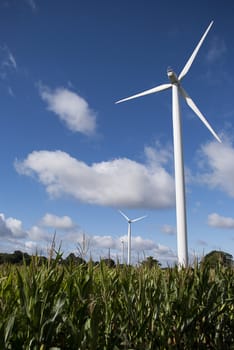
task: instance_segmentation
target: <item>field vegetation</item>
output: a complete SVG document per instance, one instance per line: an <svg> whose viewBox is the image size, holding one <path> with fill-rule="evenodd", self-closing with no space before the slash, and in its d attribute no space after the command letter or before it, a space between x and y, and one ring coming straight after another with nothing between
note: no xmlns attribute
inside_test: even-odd
<svg viewBox="0 0 234 350"><path fill-rule="evenodd" d="M34 257L29 264L18 265L4 264L0 265L0 349L70 350L75 349L85 350L154 349L234 349L234 268L217 264L211 268L208 264L198 265L185 269L171 268L163 269L157 264L152 266L142 265L138 267L122 266L109 267L104 263L97 265L90 263L77 264L72 261L62 265L59 252L54 260L42 260L38 257Z"/></svg>

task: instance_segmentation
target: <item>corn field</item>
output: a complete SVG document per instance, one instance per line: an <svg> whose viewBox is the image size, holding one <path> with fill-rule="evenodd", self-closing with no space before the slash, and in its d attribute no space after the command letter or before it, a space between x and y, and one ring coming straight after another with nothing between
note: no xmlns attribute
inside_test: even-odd
<svg viewBox="0 0 234 350"><path fill-rule="evenodd" d="M1 265L0 270L0 350L9 349L15 350L22 349L44 350L75 349L80 350L157 349L234 349L234 269L218 266L214 269L196 266L187 269L169 268L164 270L157 267L150 269L143 267L118 266L112 269L103 264L95 267L91 264L83 265L60 265L59 256L52 262L41 263L39 258L35 257L28 266Z"/></svg>

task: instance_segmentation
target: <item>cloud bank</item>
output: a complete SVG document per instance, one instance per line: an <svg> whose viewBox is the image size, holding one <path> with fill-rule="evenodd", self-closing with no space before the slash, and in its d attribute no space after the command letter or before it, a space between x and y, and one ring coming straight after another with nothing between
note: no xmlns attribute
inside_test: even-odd
<svg viewBox="0 0 234 350"><path fill-rule="evenodd" d="M221 190L231 197L234 198L234 150L233 145L229 142L224 143L220 144L214 141L209 143L208 143L201 148L200 156L201 166L202 164L201 172L198 174L197 179L200 183L204 183L206 185L211 188L217 188Z"/></svg>
<svg viewBox="0 0 234 350"><path fill-rule="evenodd" d="M42 226L51 227L55 229L61 229L66 230L70 229L74 227L74 223L72 221L70 217L66 216L59 217L59 216L47 213L47 214L42 218L41 223Z"/></svg>
<svg viewBox="0 0 234 350"><path fill-rule="evenodd" d="M164 224L160 229L161 232L168 235L172 235L176 234L176 228L170 225L166 224Z"/></svg>
<svg viewBox="0 0 234 350"><path fill-rule="evenodd" d="M146 154L146 162L145 164L134 161L127 158L120 158L89 165L77 159L62 151L34 151L27 156L23 161L16 161L15 166L18 173L30 176L36 176L39 182L44 185L48 194L53 198L65 196L70 196L82 202L96 205L129 208L168 208L174 206L174 181L172 177L161 164L162 162L160 152L157 160L156 157L157 152L154 153L154 158L148 159ZM148 148L146 153L150 152ZM162 161L165 162L165 157Z"/></svg>
<svg viewBox="0 0 234 350"><path fill-rule="evenodd" d="M4 238L8 252L12 252L18 250L32 254L38 253L47 256L51 246L53 235L50 231L51 226L56 227L56 249L61 244L61 251L66 253L63 257L72 252L78 255L77 244L83 244L83 233L77 224L75 224L69 216L58 216L53 214L47 213L39 220L39 224L33 226L26 230L23 227L22 221L12 217L6 218L4 214L0 212L0 235ZM90 256L98 261L101 257L105 257L110 248L111 257L116 260L117 256L122 262L123 254L123 241L124 243L124 254L127 255L127 235L116 237L109 235L89 235L85 234L89 247L85 258L89 260ZM132 261L137 262L149 255L155 256L166 263L176 261L176 256L172 249L155 242L149 239L146 239L138 235L139 236L132 236Z"/></svg>
<svg viewBox="0 0 234 350"><path fill-rule="evenodd" d="M233 229L234 227L234 218L222 216L216 213L213 213L208 216L208 225L214 227L218 228Z"/></svg>
<svg viewBox="0 0 234 350"><path fill-rule="evenodd" d="M19 220L11 217L7 218L5 216L3 213L0 213L0 236L2 236L12 238L21 238L26 237L27 233L24 230L22 226L22 222Z"/></svg>

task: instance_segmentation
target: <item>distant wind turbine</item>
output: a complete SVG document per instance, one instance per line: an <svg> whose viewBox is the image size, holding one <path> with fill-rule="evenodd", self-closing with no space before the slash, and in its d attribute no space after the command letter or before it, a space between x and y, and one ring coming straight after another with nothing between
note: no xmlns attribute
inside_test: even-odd
<svg viewBox="0 0 234 350"><path fill-rule="evenodd" d="M170 67L167 71L167 73L170 83L160 85L127 98L122 99L116 102L117 103L123 102L125 101L172 88L172 113L173 129L174 151L175 181L176 203L177 234L177 240L178 262L179 266L187 266L188 264L187 230L186 215L185 193L184 170L183 152L182 143L182 135L181 120L179 100L179 93L183 97L188 105L201 120L213 135L217 141L222 142L218 136L185 90L182 88L181 83L182 80L188 72L199 50L213 23L213 20L206 30L198 44L182 70L178 77Z"/></svg>
<svg viewBox="0 0 234 350"><path fill-rule="evenodd" d="M127 264L130 265L131 263L131 223L133 223L141 220L145 218L147 216L143 216L133 219L131 219L121 211L119 209L120 214L127 220L128 224L128 255Z"/></svg>

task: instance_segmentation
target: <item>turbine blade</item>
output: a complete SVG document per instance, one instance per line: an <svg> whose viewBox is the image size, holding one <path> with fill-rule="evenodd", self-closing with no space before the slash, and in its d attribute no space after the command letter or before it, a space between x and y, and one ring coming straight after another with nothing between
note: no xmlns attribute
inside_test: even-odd
<svg viewBox="0 0 234 350"><path fill-rule="evenodd" d="M186 75L190 68L201 46L211 27L213 23L213 20L209 25L202 37L192 54L184 67L180 74L178 78L180 80L182 80L185 75Z"/></svg>
<svg viewBox="0 0 234 350"><path fill-rule="evenodd" d="M143 219L144 218L148 216L147 215L134 219L132 219L131 222L136 222Z"/></svg>
<svg viewBox="0 0 234 350"><path fill-rule="evenodd" d="M120 214L128 221L131 220L126 216L128 215L126 215L120 210L119 209Z"/></svg>
<svg viewBox="0 0 234 350"><path fill-rule="evenodd" d="M120 100L114 103L116 103L116 104L129 100L133 99L146 95L158 92L164 90L169 89L171 86L171 84L163 84L161 85L160 85L151 89L147 90L146 90L142 92L126 98Z"/></svg>
<svg viewBox="0 0 234 350"><path fill-rule="evenodd" d="M180 85L179 90L180 92L185 99L188 105L195 113L205 125L216 139L217 141L221 143L222 142L218 135L215 132L206 119L200 111L193 101L183 88Z"/></svg>

